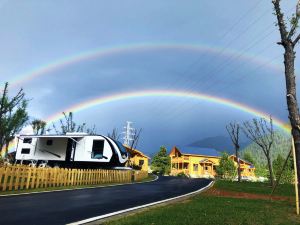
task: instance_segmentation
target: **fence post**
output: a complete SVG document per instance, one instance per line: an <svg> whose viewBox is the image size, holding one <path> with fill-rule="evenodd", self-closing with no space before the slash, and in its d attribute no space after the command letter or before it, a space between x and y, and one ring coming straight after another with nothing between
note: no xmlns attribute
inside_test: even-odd
<svg viewBox="0 0 300 225"><path fill-rule="evenodd" d="M11 191L13 186L13 182L15 177L15 167L10 167L11 171L10 173L9 186L9 191Z"/></svg>

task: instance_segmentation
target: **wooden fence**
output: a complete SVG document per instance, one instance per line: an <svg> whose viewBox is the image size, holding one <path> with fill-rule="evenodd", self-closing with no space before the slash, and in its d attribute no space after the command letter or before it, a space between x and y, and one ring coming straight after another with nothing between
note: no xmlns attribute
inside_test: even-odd
<svg viewBox="0 0 300 225"><path fill-rule="evenodd" d="M134 181L138 182L148 177L148 172L146 171L135 171L134 174Z"/></svg>
<svg viewBox="0 0 300 225"><path fill-rule="evenodd" d="M147 177L149 173L142 171L119 170L87 169L75 169L53 168L38 168L21 165L12 166L0 167L0 191L7 191L39 188L58 187L69 187L74 186L93 185L111 183L128 183L134 181L139 181Z"/></svg>

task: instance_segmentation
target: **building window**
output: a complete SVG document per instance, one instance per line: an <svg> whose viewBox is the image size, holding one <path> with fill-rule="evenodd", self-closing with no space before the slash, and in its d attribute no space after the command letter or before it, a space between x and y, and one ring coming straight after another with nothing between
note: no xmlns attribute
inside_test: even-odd
<svg viewBox="0 0 300 225"><path fill-rule="evenodd" d="M23 143L26 143L31 144L32 142L32 138L24 138Z"/></svg>
<svg viewBox="0 0 300 225"><path fill-rule="evenodd" d="M49 139L48 141L47 139L46 145L48 146L52 146L53 144L53 140Z"/></svg>
<svg viewBox="0 0 300 225"><path fill-rule="evenodd" d="M184 163L184 169L188 169L188 163Z"/></svg>
<svg viewBox="0 0 300 225"><path fill-rule="evenodd" d="M176 168L176 164L174 163L172 163L172 168Z"/></svg>
<svg viewBox="0 0 300 225"><path fill-rule="evenodd" d="M139 160L139 166L143 166L144 164L144 160Z"/></svg>
<svg viewBox="0 0 300 225"><path fill-rule="evenodd" d="M194 171L198 171L198 164L193 164L193 169Z"/></svg>
<svg viewBox="0 0 300 225"><path fill-rule="evenodd" d="M104 141L105 140L94 140L93 143L91 158L96 159L102 159L103 157Z"/></svg>
<svg viewBox="0 0 300 225"><path fill-rule="evenodd" d="M22 154L30 154L30 148L22 148L21 153Z"/></svg>
<svg viewBox="0 0 300 225"><path fill-rule="evenodd" d="M208 170L208 166L205 166L205 170Z"/></svg>

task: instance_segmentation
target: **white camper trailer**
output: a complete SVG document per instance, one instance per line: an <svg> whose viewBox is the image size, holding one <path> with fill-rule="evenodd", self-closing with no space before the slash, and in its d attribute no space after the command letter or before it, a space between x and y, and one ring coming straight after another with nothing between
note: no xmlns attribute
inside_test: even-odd
<svg viewBox="0 0 300 225"><path fill-rule="evenodd" d="M20 135L18 138L16 156L17 163L30 164L28 163L38 164L46 164L50 166L59 166L69 168L98 168L109 167L124 166L128 159L128 153L121 143L105 136L99 135L91 135L79 133L68 133L65 135Z"/></svg>

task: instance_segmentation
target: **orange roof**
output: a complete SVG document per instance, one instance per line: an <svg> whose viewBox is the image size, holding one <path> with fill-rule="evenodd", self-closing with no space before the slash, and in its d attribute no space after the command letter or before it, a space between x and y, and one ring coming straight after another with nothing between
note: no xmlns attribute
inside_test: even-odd
<svg viewBox="0 0 300 225"><path fill-rule="evenodd" d="M138 155L142 157L144 157L150 159L151 159L151 158L140 151L136 149L130 147L126 145L123 145L126 149L128 153L132 154L133 155Z"/></svg>
<svg viewBox="0 0 300 225"><path fill-rule="evenodd" d="M253 164L243 159L239 158L239 160L246 164L250 165L254 165ZM230 155L230 158L234 158L235 162L236 160L236 156L234 155Z"/></svg>
<svg viewBox="0 0 300 225"><path fill-rule="evenodd" d="M184 153L179 150L175 145L170 152L169 155L169 156L175 152L177 151L177 152L181 154L179 155L184 155L189 156L187 155L196 156L202 157L215 158L220 158L220 156L216 156L205 154L198 154L194 153L196 154L190 153Z"/></svg>

